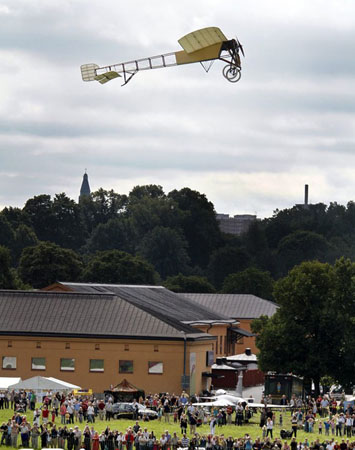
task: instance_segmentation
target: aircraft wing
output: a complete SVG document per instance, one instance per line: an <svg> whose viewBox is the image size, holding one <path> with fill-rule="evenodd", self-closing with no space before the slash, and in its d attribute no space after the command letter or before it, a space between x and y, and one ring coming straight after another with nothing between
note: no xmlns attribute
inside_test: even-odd
<svg viewBox="0 0 355 450"><path fill-rule="evenodd" d="M217 400L209 402L205 402L193 403L193 406L212 407L221 407L234 406L234 404L230 401L226 399L217 399Z"/></svg>
<svg viewBox="0 0 355 450"><path fill-rule="evenodd" d="M218 43L221 43L228 40L221 30L217 27L208 27L203 29L197 30L188 34L184 36L180 39L178 41L181 46L186 53L192 53Z"/></svg>
<svg viewBox="0 0 355 450"><path fill-rule="evenodd" d="M266 408L273 409L281 409L290 408L288 407L290 406L286 405L267 404L266 403ZM247 403L248 407L251 408L265 408L265 404L263 403Z"/></svg>

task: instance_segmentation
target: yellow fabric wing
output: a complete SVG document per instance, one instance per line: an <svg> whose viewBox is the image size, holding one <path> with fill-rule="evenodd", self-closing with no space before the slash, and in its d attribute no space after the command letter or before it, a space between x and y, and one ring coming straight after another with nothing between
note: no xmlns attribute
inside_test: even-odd
<svg viewBox="0 0 355 450"><path fill-rule="evenodd" d="M188 34L184 36L180 39L178 41L181 46L185 52L189 54L215 44L223 42L228 40L221 30L217 27L210 27L198 30L197 30Z"/></svg>

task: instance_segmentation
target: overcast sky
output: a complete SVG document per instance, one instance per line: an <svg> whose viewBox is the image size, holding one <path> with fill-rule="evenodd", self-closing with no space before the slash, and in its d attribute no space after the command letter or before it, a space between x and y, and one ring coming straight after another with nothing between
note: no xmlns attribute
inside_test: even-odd
<svg viewBox="0 0 355 450"><path fill-rule="evenodd" d="M72 198L77 199L83 173L87 170L92 191L101 187L127 194L135 185L161 184L166 192L187 186L206 194L218 211L232 214L255 213L260 217L269 217L276 208L284 208L303 201L304 184L310 184L310 201L327 203L334 201L344 204L355 198L355 2L351 0L105 0L0 0L0 208L8 205L22 207L27 199L35 195L65 192ZM123 88L119 78L104 85L81 81L80 64L91 63L106 65L178 50L178 39L189 32L206 26L219 26L229 39L237 35L245 50L241 81L232 85L221 74L224 63L216 61L208 74L197 64L140 72Z"/></svg>

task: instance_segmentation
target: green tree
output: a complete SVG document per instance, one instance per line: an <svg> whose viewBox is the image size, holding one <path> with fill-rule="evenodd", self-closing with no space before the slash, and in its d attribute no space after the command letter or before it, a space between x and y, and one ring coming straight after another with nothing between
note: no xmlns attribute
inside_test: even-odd
<svg viewBox="0 0 355 450"><path fill-rule="evenodd" d="M21 209L16 207L6 207L1 211L0 215L6 218L8 222L15 231L17 229L19 225L24 224L30 226L31 226L31 222L30 219L24 210Z"/></svg>
<svg viewBox="0 0 355 450"><path fill-rule="evenodd" d="M2 215L0 215L0 245L7 247L7 248L12 249L14 244L14 232L10 224L6 218Z"/></svg>
<svg viewBox="0 0 355 450"><path fill-rule="evenodd" d="M15 275L11 268L11 255L9 249L3 246L0 246L0 289L17 289L17 285Z"/></svg>
<svg viewBox="0 0 355 450"><path fill-rule="evenodd" d="M153 266L139 256L134 256L125 252L117 250L106 251L98 252L89 259L82 276L83 281L102 283L141 284L145 284L152 285L156 284L159 278L158 274L154 270Z"/></svg>
<svg viewBox="0 0 355 450"><path fill-rule="evenodd" d="M38 245L25 248L22 253L19 264L18 271L22 281L36 288L42 288L56 281L77 281L82 271L82 263L78 255L72 250L62 248L55 244L50 242L40 242Z"/></svg>
<svg viewBox="0 0 355 450"><path fill-rule="evenodd" d="M98 225L93 231L88 242L87 249L88 247L89 252L93 253L97 251L102 251L114 249L121 250L131 253L135 253L135 241L130 219L125 217L121 217L116 219L110 219L107 223Z"/></svg>
<svg viewBox="0 0 355 450"><path fill-rule="evenodd" d="M68 197L67 197L65 193L59 193L61 194L56 194L52 202L52 207L51 209L52 213L53 227L51 237L51 241L55 242L58 245L65 248L78 249L84 244L85 240L86 230L84 227L78 204Z"/></svg>
<svg viewBox="0 0 355 450"><path fill-rule="evenodd" d="M158 226L145 235L138 247L138 252L148 261L152 264L164 280L168 276L174 275L180 272L186 273L189 269L190 259L187 252L188 245L181 232L170 228Z"/></svg>
<svg viewBox="0 0 355 450"><path fill-rule="evenodd" d="M216 291L212 284L204 277L193 275L187 276L180 273L180 274L173 276L167 278L163 285L168 289L174 292L179 293L215 293Z"/></svg>
<svg viewBox="0 0 355 450"><path fill-rule="evenodd" d="M342 334L343 320L336 320L336 295L337 274L333 267L327 264L314 261L312 262L305 262L293 268L286 277L277 281L275 285L274 294L275 299L280 306L274 316L268 319L264 317L253 322L252 331L258 334L256 343L260 351L258 360L259 366L263 371L292 372L313 380L317 391L319 391L320 378L327 375L332 376L336 365L342 366L341 350L344 345Z"/></svg>
<svg viewBox="0 0 355 450"><path fill-rule="evenodd" d="M262 298L272 300L273 298L273 291L274 281L269 272L262 271L254 267L249 267L243 271L228 275L224 280L222 290L223 293L238 294L252 294Z"/></svg>
<svg viewBox="0 0 355 450"><path fill-rule="evenodd" d="M335 360L332 369L332 375L343 387L354 387L355 359L355 264L348 259L342 258L336 261L334 266L335 276L335 282L332 306L333 320L336 324L341 324L338 338L339 355L340 365Z"/></svg>
<svg viewBox="0 0 355 450"><path fill-rule="evenodd" d="M205 268L208 264L211 253L218 247L222 241L222 237L219 228L213 204L209 202L205 195L188 188L182 188L184 189L171 191L168 196L176 202L179 209L184 212L182 219L181 226L188 243L188 250L192 265L196 265Z"/></svg>
<svg viewBox="0 0 355 450"><path fill-rule="evenodd" d="M28 200L27 201L23 209L24 212L29 218L36 235L40 241L53 241L54 216L53 216L51 195L42 194L34 197Z"/></svg>
<svg viewBox="0 0 355 450"><path fill-rule="evenodd" d="M127 196L119 194L111 190L108 191L101 188L99 190L92 193L91 197L95 207L94 210L94 224L93 228L101 223L106 223L108 220L117 218L119 214L125 210L127 203Z"/></svg>
<svg viewBox="0 0 355 450"><path fill-rule="evenodd" d="M135 200L142 200L142 199L147 197L154 198L165 198L166 196L161 185L144 185L142 186L135 186L129 194L129 201L131 202Z"/></svg>
<svg viewBox="0 0 355 450"><path fill-rule="evenodd" d="M32 228L24 224L20 224L16 230L14 236L14 240L13 259L16 266L17 266L21 255L24 248L34 246L38 244L38 240Z"/></svg>
<svg viewBox="0 0 355 450"><path fill-rule="evenodd" d="M210 262L207 269L208 277L214 286L219 290L222 286L224 280L229 274L241 271L247 268L250 262L250 258L245 249L226 246L215 251L211 256Z"/></svg>
<svg viewBox="0 0 355 450"><path fill-rule="evenodd" d="M279 257L279 261L283 275L291 268L303 261L319 259L320 260L324 260L329 249L329 245L326 239L322 235L309 231L297 231L285 237L279 242L277 253Z"/></svg>
<svg viewBox="0 0 355 450"><path fill-rule="evenodd" d="M180 228L181 219L182 213L172 199L164 197L160 198L146 196L141 199L136 198L136 199L128 204L126 213L126 217L129 219L132 231L134 234L134 239L137 244L138 245L147 233L151 232L155 227Z"/></svg>

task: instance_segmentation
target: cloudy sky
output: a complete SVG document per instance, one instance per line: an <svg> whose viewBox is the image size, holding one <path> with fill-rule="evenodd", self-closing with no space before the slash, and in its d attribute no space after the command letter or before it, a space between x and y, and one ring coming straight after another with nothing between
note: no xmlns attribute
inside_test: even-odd
<svg viewBox="0 0 355 450"><path fill-rule="evenodd" d="M86 167L92 190L102 187L126 194L137 184L161 184L166 192L187 186L206 194L218 211L233 214L256 213L261 217L270 216L274 210L302 202L304 183L310 184L310 201L327 203L334 201L345 204L355 196L355 2L350 0L66 0L0 0L0 208L6 205L22 207L25 201L34 195L64 192L76 200L83 174ZM178 50L178 39L188 32L208 26L219 26L229 39L237 35L246 52L240 83L231 84L221 74L224 63L216 61L208 74L197 64L138 73L127 86L122 87L119 79L103 85L81 81L80 64L93 62L106 65Z"/></svg>

